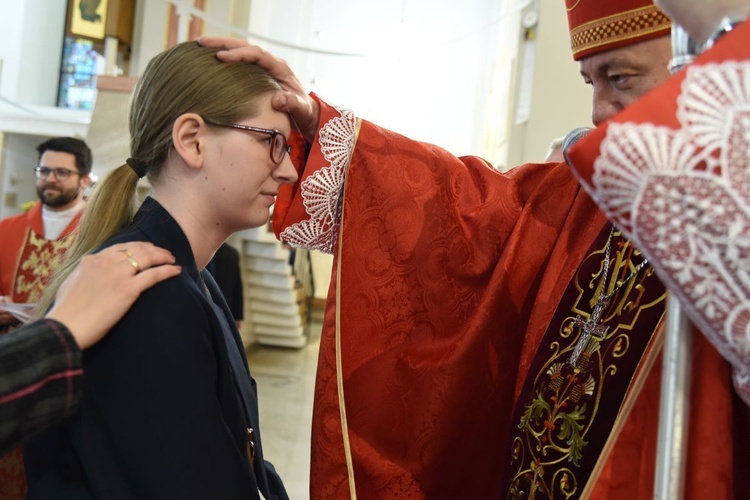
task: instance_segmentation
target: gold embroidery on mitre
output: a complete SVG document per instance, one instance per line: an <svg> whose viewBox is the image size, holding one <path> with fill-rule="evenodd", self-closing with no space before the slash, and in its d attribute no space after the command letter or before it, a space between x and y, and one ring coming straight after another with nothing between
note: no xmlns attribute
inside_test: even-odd
<svg viewBox="0 0 750 500"><path fill-rule="evenodd" d="M37 302L41 297L43 291L54 271L59 268L66 252L72 244L73 240L72 233L53 242L45 239L31 230L28 234L27 242L22 249L22 255L19 266L16 272L13 295L15 300L32 303Z"/></svg>
<svg viewBox="0 0 750 500"><path fill-rule="evenodd" d="M594 20L572 29L570 33L571 47L574 56L580 52L605 45L643 36L671 27L671 21L656 6L648 6Z"/></svg>

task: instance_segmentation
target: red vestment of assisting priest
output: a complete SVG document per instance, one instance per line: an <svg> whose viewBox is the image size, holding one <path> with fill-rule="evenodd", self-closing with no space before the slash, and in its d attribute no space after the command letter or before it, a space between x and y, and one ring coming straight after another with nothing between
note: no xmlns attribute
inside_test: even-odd
<svg viewBox="0 0 750 500"><path fill-rule="evenodd" d="M73 240L72 233L80 219L81 213L75 216L57 240L50 241L44 238L44 227L42 217L42 204L40 200L28 212L0 220L0 296L9 296L12 302L21 303L36 303L40 298L43 290L54 271L60 266L63 257ZM20 446L0 459L0 498L8 499L23 498L26 490L22 453Z"/></svg>
<svg viewBox="0 0 750 500"><path fill-rule="evenodd" d="M315 499L348 498L580 498L652 498L653 494L665 290L638 250L613 229L564 164L528 164L502 174L477 157L456 158L440 148L404 138L321 101L320 129L300 169L300 181L279 194L273 224L281 240L334 254L334 264L321 340L312 429L311 497ZM687 467L688 498L733 498L738 477L750 464L743 456L747 422L731 386L729 366L701 336L697 336Z"/></svg>
<svg viewBox="0 0 750 500"><path fill-rule="evenodd" d="M42 204L40 200L28 212L0 220L0 236L2 240L0 247L0 296L10 296L13 302L26 303L38 301L48 280L54 271L60 264L65 253L73 241L71 234L79 222L82 213L77 214L57 239L52 241L45 239L42 215Z"/></svg>

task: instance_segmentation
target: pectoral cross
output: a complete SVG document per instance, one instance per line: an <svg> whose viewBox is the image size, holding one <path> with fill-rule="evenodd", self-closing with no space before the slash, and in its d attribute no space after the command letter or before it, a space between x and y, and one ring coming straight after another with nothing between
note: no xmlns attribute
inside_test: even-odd
<svg viewBox="0 0 750 500"><path fill-rule="evenodd" d="M601 341L608 331L608 326L600 325L598 323L602 315L609 304L609 299L605 299L597 301L588 320L584 321L581 317L577 315L573 325L582 329L582 332L576 345L568 361L571 366L575 367L579 358L588 344L590 338L594 336L594 340Z"/></svg>

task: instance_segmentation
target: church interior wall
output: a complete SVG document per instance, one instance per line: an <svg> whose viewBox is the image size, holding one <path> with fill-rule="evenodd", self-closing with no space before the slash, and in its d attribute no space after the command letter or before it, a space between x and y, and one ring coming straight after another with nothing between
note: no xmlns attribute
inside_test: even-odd
<svg viewBox="0 0 750 500"><path fill-rule="evenodd" d="M564 2L471 0L470 5L443 0L384 0L378 3L331 0L211 0L207 5L205 33L213 35L259 36L253 39L289 62L309 90L315 91L331 102L353 109L358 115L411 137L440 145L457 155L474 154L487 157L499 168L542 159L551 140L570 129L589 123L589 90L581 83L576 64L570 59ZM4 4L0 23L1 97L12 103L0 102L0 125L4 135L0 167L0 217L20 212L22 203L35 199L31 169L36 158L34 146L44 138L12 130L13 105L54 105L66 9L59 0L32 0ZM169 0L136 0L133 39L126 75L138 76L150 58L166 47ZM533 32L533 58L523 25L530 11L538 17ZM489 97L498 77L509 80L499 87L509 95L494 100ZM121 104L111 111L124 121L126 113ZM501 134L489 134L487 124L494 123ZM318 259L325 268L331 261ZM95 173L98 153L94 151Z"/></svg>

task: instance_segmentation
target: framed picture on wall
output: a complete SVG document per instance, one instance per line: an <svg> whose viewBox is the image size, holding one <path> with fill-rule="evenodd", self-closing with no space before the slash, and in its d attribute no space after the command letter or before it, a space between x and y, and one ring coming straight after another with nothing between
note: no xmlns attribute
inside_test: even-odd
<svg viewBox="0 0 750 500"><path fill-rule="evenodd" d="M69 0L69 18L70 22L69 29L72 35L82 36L100 40L104 39L107 16L107 6L108 0Z"/></svg>

